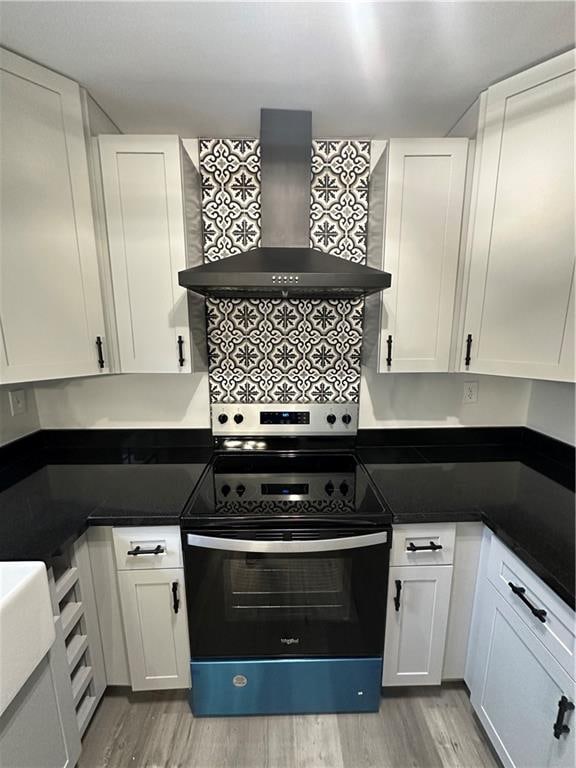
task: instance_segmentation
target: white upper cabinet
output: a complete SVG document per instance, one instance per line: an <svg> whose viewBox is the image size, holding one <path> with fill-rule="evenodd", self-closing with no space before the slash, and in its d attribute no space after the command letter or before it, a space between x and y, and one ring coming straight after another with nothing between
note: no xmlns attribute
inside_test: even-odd
<svg viewBox="0 0 576 768"><path fill-rule="evenodd" d="M0 225L0 382L5 383L82 376L107 372L107 356L85 141L79 87L72 81L0 48L1 130L0 161L1 194ZM103 365L99 365L97 340L102 342Z"/></svg>
<svg viewBox="0 0 576 768"><path fill-rule="evenodd" d="M448 372L453 319L468 145L468 139L391 139L388 146L383 267L392 274L392 286L381 294L378 370L382 372Z"/></svg>
<svg viewBox="0 0 576 768"><path fill-rule="evenodd" d="M198 175L177 136L100 136L100 153L121 369L123 373L161 372L170 373L194 371L195 348L202 337L202 319L198 322L191 337L189 322L189 304L187 291L178 285L178 272L201 261L200 231L200 196Z"/></svg>
<svg viewBox="0 0 576 768"><path fill-rule="evenodd" d="M514 76L488 89L485 101L485 114L480 116L477 200L474 219L471 223L469 251L470 265L461 369L480 373L571 381L574 377L574 125L574 50ZM469 347L469 366L465 358Z"/></svg>

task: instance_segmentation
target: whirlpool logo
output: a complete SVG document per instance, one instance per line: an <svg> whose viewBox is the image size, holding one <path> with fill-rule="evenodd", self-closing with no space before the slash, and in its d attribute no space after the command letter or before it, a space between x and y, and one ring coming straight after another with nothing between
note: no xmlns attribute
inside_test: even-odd
<svg viewBox="0 0 576 768"><path fill-rule="evenodd" d="M300 642L300 638L291 637L289 638L284 638L284 637L280 639L280 640L282 644L290 646L290 645L299 644Z"/></svg>

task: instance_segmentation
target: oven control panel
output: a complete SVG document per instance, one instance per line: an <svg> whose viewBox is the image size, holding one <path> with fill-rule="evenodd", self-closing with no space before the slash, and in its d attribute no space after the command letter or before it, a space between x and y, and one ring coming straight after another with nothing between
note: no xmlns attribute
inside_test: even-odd
<svg viewBox="0 0 576 768"><path fill-rule="evenodd" d="M281 435L294 436L303 435L333 436L355 435L358 427L358 403L339 403L323 404L315 403L293 404L216 404L212 405L212 433L217 436L277 436Z"/></svg>
<svg viewBox="0 0 576 768"><path fill-rule="evenodd" d="M248 473L244 474L214 474L216 500L221 503L239 501L326 501L340 499L353 502L355 494L355 475L351 473L313 474L300 476L277 474L272 475Z"/></svg>

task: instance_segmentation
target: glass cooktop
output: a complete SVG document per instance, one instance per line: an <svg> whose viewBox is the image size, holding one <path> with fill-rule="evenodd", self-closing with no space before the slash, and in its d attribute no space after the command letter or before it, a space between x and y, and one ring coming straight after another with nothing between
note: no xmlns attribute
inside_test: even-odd
<svg viewBox="0 0 576 768"><path fill-rule="evenodd" d="M320 453L247 455L243 454L218 455L209 466L193 498L187 507L182 518L183 527L192 524L221 524L227 519L234 522L266 519L270 521L350 520L390 524L391 513L382 500L377 496L365 471L353 454L324 454Z"/></svg>

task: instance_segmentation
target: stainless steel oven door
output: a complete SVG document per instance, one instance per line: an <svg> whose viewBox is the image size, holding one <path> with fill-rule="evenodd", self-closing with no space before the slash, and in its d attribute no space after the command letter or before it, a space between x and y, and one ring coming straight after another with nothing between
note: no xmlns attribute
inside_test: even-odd
<svg viewBox="0 0 576 768"><path fill-rule="evenodd" d="M184 534L184 551L192 658L268 658L326 656L356 657L381 655L383 644L390 532L386 530L371 531L323 530L258 532L221 530L208 534L195 532Z"/></svg>

